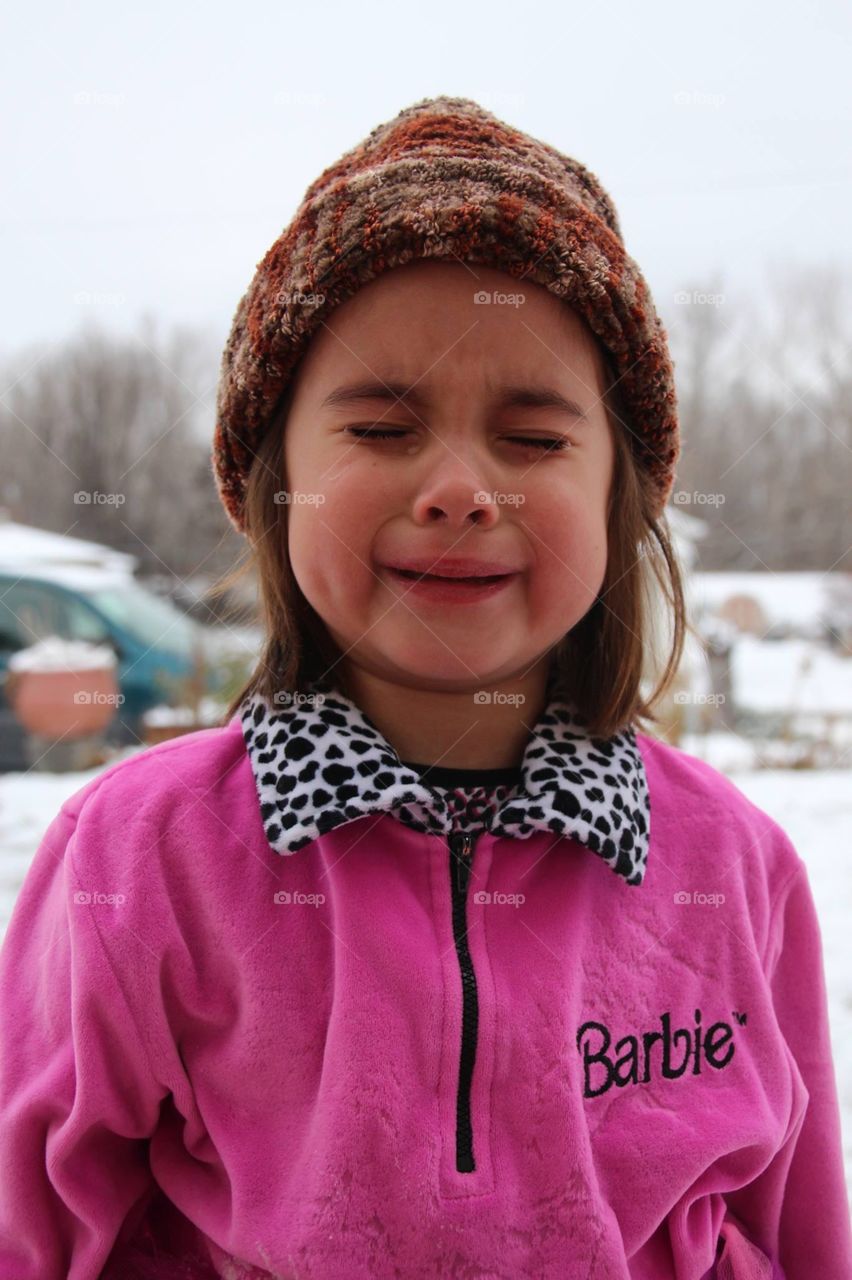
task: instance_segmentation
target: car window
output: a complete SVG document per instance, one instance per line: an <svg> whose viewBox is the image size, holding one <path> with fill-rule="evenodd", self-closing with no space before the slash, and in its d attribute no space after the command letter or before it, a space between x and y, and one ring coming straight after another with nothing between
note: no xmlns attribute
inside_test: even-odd
<svg viewBox="0 0 852 1280"><path fill-rule="evenodd" d="M0 617L3 636L16 641L15 648L28 647L49 636L68 636L65 628L67 624L63 603L58 593L38 583L17 582L0 594Z"/></svg>
<svg viewBox="0 0 852 1280"><path fill-rule="evenodd" d="M197 625L168 600L158 596L138 583L130 581L126 585L90 592L89 597L92 602L109 620L128 631L147 647L191 655Z"/></svg>
<svg viewBox="0 0 852 1280"><path fill-rule="evenodd" d="M20 627L18 620L3 600L4 588L0 584L0 653L7 653L14 652L21 648Z"/></svg>
<svg viewBox="0 0 852 1280"><path fill-rule="evenodd" d="M108 642L111 634L108 626L104 619L85 602L70 596L65 598L65 605L67 616L67 634L69 639L97 644Z"/></svg>

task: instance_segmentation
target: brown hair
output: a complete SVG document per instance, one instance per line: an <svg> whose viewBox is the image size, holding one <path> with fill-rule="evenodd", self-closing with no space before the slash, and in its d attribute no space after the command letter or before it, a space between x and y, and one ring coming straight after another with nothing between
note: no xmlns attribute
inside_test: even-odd
<svg viewBox="0 0 852 1280"><path fill-rule="evenodd" d="M550 695L573 703L592 736L606 738L642 721L659 722L654 707L672 685L681 659L687 624L681 573L665 515L655 519L650 514L656 492L646 469L637 464L611 364L602 347L606 375L604 399L615 447L607 517L608 553L605 577L595 602L583 617L554 647ZM300 589L292 571L287 546L287 505L274 501L284 479L284 429L295 383L295 375L256 453L246 487L247 557L213 589L219 595L253 567L257 576L265 641L260 659L247 682L234 697L221 723L228 723L246 697L259 693L272 703L274 693L302 691L328 673L342 693L346 691L340 651ZM639 688L647 667L655 667L654 620L660 605L651 599L656 586L661 589L672 633L666 664L651 695L644 699Z"/></svg>

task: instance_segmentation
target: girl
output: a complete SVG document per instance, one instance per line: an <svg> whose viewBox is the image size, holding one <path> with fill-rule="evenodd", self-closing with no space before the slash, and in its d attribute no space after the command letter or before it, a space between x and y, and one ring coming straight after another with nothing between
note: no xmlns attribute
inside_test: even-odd
<svg viewBox="0 0 852 1280"><path fill-rule="evenodd" d="M714 769L643 731L677 669L685 626L681 582L663 514L679 450L671 360L645 281L624 248L615 208L590 171L464 99L435 98L406 108L319 176L239 304L222 364L214 460L220 495L256 562L267 624L263 658L222 725L142 752L104 772L65 804L45 835L16 905L0 967L4 1043L0 1081L0 1280L202 1276L339 1280L416 1277L678 1280L847 1280L852 1252L818 924L804 865L783 830ZM653 696L640 689L652 657L653 583L663 588L672 642Z"/></svg>

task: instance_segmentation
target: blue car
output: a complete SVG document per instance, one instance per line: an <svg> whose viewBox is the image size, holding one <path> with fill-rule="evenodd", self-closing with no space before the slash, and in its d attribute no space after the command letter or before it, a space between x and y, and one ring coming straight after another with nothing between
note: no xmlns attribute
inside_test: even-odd
<svg viewBox="0 0 852 1280"><path fill-rule="evenodd" d="M15 746L15 721L1 688L12 654L49 636L110 646L116 652L118 681L124 700L109 731L109 740L119 743L136 742L142 737L141 716L154 705L178 705L181 701L181 683L195 671L195 652L203 652L203 629L167 599L155 594L129 576L63 569L54 570L28 569L24 576L0 570L0 713L1 721L0 768L21 768L20 745ZM204 669L208 690L213 691L217 682L215 673L205 662Z"/></svg>

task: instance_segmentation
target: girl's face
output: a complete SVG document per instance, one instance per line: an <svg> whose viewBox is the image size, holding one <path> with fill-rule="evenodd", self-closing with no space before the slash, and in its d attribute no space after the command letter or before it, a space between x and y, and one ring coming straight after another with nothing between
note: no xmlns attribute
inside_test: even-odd
<svg viewBox="0 0 852 1280"><path fill-rule="evenodd" d="M615 451L603 402L603 364L584 321L543 287L476 264L420 260L381 274L340 305L314 335L299 369L285 429L285 487L289 492L289 555L298 584L343 654L344 661L385 680L435 690L460 691L521 677L588 613L603 582L607 556L606 511ZM431 565L440 557L490 562L515 573L497 593L474 601L437 599L420 593L386 567L416 559Z"/></svg>

